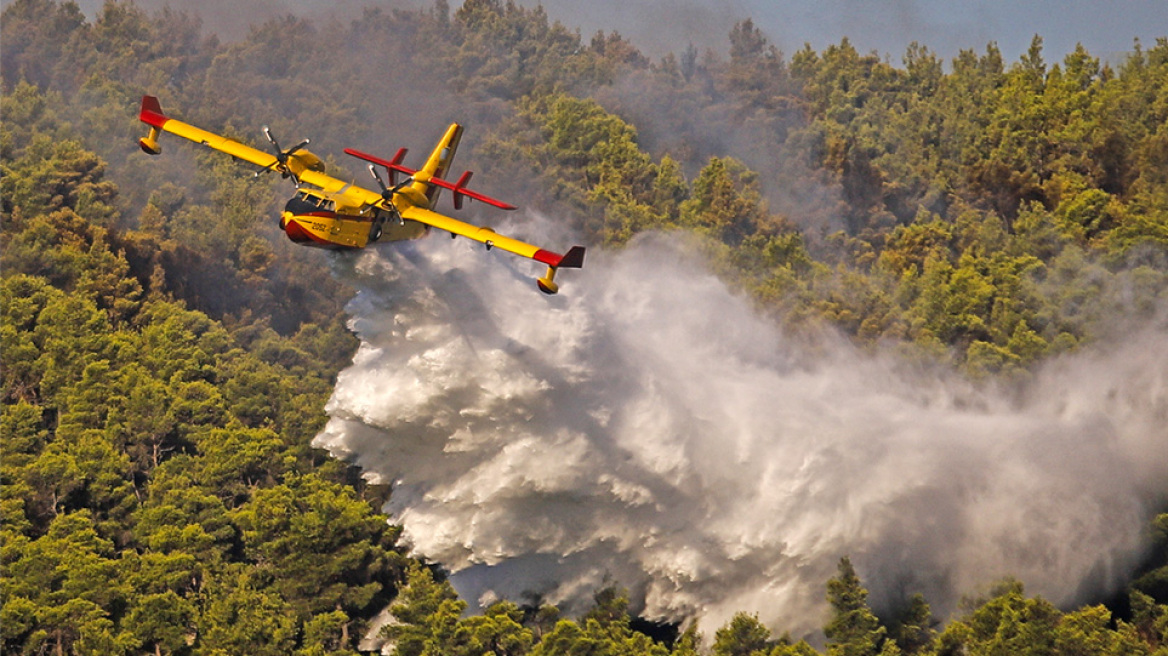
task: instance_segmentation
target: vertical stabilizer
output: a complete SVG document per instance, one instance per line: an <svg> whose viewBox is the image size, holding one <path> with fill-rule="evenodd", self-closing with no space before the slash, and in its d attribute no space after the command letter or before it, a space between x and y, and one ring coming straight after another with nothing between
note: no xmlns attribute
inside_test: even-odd
<svg viewBox="0 0 1168 656"><path fill-rule="evenodd" d="M457 123L452 123L431 154L425 164L414 176L415 180L413 187L426 195L430 203L430 207L435 207L440 190L440 186L427 183L432 178L443 178L449 170L462 135L463 127Z"/></svg>

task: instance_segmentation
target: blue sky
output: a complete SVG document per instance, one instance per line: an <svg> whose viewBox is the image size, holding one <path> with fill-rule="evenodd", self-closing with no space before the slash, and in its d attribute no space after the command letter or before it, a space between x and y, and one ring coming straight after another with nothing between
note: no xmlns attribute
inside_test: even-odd
<svg viewBox="0 0 1168 656"><path fill-rule="evenodd" d="M551 17L589 37L598 30L618 31L653 58L683 50L691 43L701 49L728 50L728 34L734 23L748 17L787 55L809 43L818 51L846 36L863 52L876 51L898 65L908 44L916 40L948 60L963 48L982 52L989 41L997 42L1008 62L1016 60L1028 47L1034 34L1043 36L1047 61L1058 61L1080 41L1092 54L1107 59L1130 50L1136 36L1150 48L1158 37L1168 37L1168 0L653 0L517 0L528 7L542 3ZM203 0L199 2L176 2L172 0L138 0L139 5L153 9L168 3L204 15L204 25L230 40L247 33L241 16L260 21L289 12L321 18L331 15L346 21L358 17L365 6L406 7L429 6L432 0ZM83 10L93 17L103 0L78 0ZM461 0L449 0L451 7L458 7Z"/></svg>

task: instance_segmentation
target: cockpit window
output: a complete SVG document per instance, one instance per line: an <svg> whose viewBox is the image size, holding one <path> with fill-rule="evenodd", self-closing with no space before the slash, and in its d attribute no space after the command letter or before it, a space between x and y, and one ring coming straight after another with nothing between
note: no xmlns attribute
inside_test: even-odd
<svg viewBox="0 0 1168 656"><path fill-rule="evenodd" d="M304 191L300 191L286 203L285 210L294 214L306 214L323 211L334 211L336 202Z"/></svg>

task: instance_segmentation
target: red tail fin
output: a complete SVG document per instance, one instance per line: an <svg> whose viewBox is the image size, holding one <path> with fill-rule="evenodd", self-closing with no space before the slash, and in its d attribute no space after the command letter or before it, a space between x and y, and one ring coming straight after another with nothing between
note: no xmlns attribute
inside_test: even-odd
<svg viewBox="0 0 1168 656"><path fill-rule="evenodd" d="M153 96L146 95L142 97L142 102L139 117L141 121L153 127L161 129L164 123L169 119L163 113L158 98Z"/></svg>
<svg viewBox="0 0 1168 656"><path fill-rule="evenodd" d="M139 116L140 120L150 126L149 135L139 140L139 147L148 154L158 155L161 151L158 141L164 124L169 120L162 112L158 98L149 95L143 97Z"/></svg>

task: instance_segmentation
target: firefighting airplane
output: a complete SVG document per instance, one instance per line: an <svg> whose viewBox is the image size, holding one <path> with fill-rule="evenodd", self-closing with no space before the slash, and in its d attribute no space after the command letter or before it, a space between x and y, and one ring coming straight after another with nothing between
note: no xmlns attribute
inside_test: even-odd
<svg viewBox="0 0 1168 656"><path fill-rule="evenodd" d="M422 168L415 171L400 164L408 150L401 147L390 161L347 147L344 152L365 161L380 190L380 194L325 174L323 160L306 149L308 139L283 150L266 125L262 129L274 152L265 152L163 115L158 98L144 95L138 118L150 127L149 135L139 140L141 149L154 156L162 152L158 140L163 130L259 166L256 176L265 171L277 171L297 184L297 191L281 213L280 226L292 242L330 249L358 249L379 241L394 241L421 238L433 227L486 244L487 250L496 247L547 265L546 276L537 279L539 290L551 295L559 290L554 278L558 268L582 268L585 248L577 245L562 255L432 211L441 189L451 190L455 209L461 209L465 197L510 211L516 207L466 188L472 174L467 170L454 184L441 177L448 171L462 134L462 125L452 123ZM390 187L383 181L374 165L386 168ZM398 172L408 176L400 183L395 180Z"/></svg>

